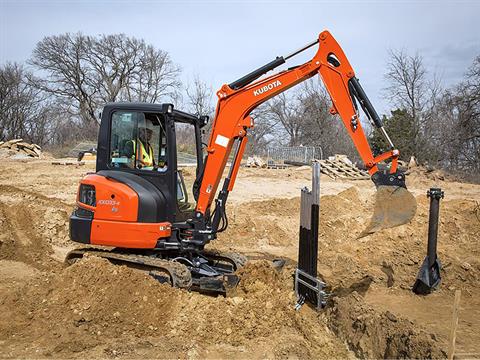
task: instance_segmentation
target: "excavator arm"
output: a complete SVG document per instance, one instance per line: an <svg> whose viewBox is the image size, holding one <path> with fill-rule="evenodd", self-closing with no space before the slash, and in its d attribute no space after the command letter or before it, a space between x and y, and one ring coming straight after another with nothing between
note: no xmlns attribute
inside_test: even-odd
<svg viewBox="0 0 480 360"><path fill-rule="evenodd" d="M399 154L384 129L380 119L361 86L345 54L333 36L327 31L323 31L315 41L285 57L278 57L273 61L238 80L230 84L226 84L217 92L218 100L214 121L207 149L207 156L202 175L197 181L199 188L195 217L199 220L204 218L213 233L224 230L226 226L225 204L229 193L233 187L247 141L248 130L254 126L253 119L249 115L256 107L275 96L300 83L318 74L323 81L332 101L330 113L339 115L360 156L377 187L383 185L393 185L405 188L404 176L397 171L397 162ZM358 104L362 107L367 117L384 135L391 146L391 150L378 156L374 157L360 122ZM288 59L318 43L318 50L312 59L303 64L258 80L265 73L283 64ZM210 208L233 148L234 152L229 172L216 201L215 211L210 216ZM392 160L389 174L380 173L377 164L388 159Z"/></svg>

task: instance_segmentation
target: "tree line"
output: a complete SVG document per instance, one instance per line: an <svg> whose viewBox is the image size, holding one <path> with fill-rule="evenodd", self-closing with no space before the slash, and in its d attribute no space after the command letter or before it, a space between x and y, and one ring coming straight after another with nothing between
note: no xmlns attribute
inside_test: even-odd
<svg viewBox="0 0 480 360"><path fill-rule="evenodd" d="M0 65L0 140L20 138L43 145L55 146L74 143L80 140L95 140L98 132L98 115L105 103L119 101L171 102L177 107L199 115L214 115L213 89L196 75L187 85L180 81L181 69L165 51L155 48L143 40L121 34L93 36L66 33L45 38L36 45L25 64L11 63ZM382 117L385 127L405 161L414 155L419 162L469 174L478 174L480 165L480 55L476 57L460 82L448 88L443 88L438 78L428 72L420 54L411 55L404 51L390 51L385 71L385 84L384 95L391 107L391 113ZM313 78L263 104L252 113L256 125L250 132L248 152L261 153L271 146L321 146L325 155L343 153L354 159L359 158L340 119L335 119L329 112L331 102L328 94L318 79ZM380 134L361 118L375 154L388 150L388 145Z"/></svg>

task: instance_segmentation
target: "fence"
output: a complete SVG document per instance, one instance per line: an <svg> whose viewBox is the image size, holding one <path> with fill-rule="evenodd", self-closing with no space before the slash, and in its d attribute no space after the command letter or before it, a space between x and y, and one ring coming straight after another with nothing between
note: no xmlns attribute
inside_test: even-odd
<svg viewBox="0 0 480 360"><path fill-rule="evenodd" d="M77 158L80 152L91 151L89 150L95 149L97 148L97 144L94 142L80 142L73 148L67 153L68 157L73 157Z"/></svg>
<svg viewBox="0 0 480 360"><path fill-rule="evenodd" d="M321 147L307 147L299 146L297 147L285 147L269 148L264 155L267 159L267 162L272 161L276 163L281 162L288 162L309 164L313 160L319 160L323 159L323 152Z"/></svg>

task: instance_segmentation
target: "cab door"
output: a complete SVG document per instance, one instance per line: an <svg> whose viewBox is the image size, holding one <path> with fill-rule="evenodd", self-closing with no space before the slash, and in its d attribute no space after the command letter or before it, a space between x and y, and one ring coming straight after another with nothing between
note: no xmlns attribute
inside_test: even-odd
<svg viewBox="0 0 480 360"><path fill-rule="evenodd" d="M144 196L155 198L156 205L156 222L162 222L167 221L171 222L175 221L176 203L175 137L173 120L164 114L150 109L143 105L128 104L128 106L114 104L106 106L102 115L102 122L99 135L99 144L97 160L97 171L123 173L135 175L147 181L154 186Z"/></svg>
<svg viewBox="0 0 480 360"><path fill-rule="evenodd" d="M197 129L197 124L177 121L175 125L176 151L177 171L176 181L177 179L177 199L177 221L183 221L192 217L195 209L195 200L193 194L193 186L197 173L197 168L201 154L197 153L199 148L198 144L202 142L198 137L200 133Z"/></svg>

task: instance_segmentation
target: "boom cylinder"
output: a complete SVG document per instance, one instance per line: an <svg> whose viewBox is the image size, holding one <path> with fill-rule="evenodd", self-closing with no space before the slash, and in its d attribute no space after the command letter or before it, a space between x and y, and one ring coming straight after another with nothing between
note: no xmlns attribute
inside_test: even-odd
<svg viewBox="0 0 480 360"><path fill-rule="evenodd" d="M276 57L276 59L259 68L237 80L233 82L228 85L231 89L237 90L243 87L257 79L268 72L279 66L283 64L290 58L302 52L318 43L318 39L314 41L291 53L284 57L282 56Z"/></svg>
<svg viewBox="0 0 480 360"><path fill-rule="evenodd" d="M282 57L277 57L276 59L261 67L248 74L237 80L229 84L229 88L236 90L241 88L252 82L260 77L269 71L285 63L285 59Z"/></svg>
<svg viewBox="0 0 480 360"><path fill-rule="evenodd" d="M355 77L352 77L349 81L353 87L355 92L356 97L359 101L366 114L371 118L374 123L376 127L380 128L384 127L383 126L382 122L375 109L371 103L368 97L360 84L359 80Z"/></svg>

